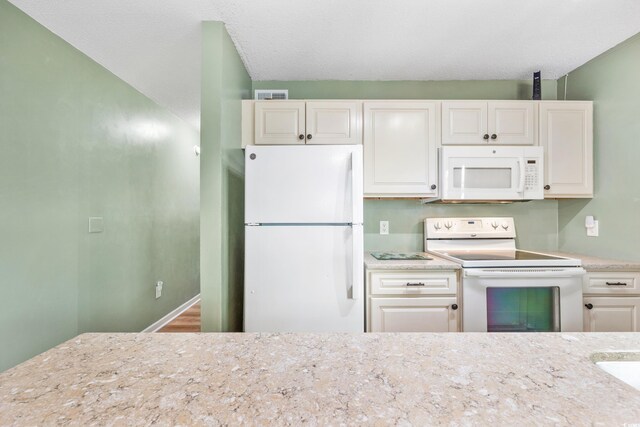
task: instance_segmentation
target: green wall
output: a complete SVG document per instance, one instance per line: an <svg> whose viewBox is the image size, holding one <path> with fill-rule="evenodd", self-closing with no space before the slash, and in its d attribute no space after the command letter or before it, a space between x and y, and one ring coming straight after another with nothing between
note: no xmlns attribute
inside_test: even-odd
<svg viewBox="0 0 640 427"><path fill-rule="evenodd" d="M0 0L0 201L0 371L85 331L140 331L199 292L199 163L191 148L198 143L198 132L160 107L8 3ZM104 233L88 234L88 217L104 217ZM163 279L165 286L162 298L154 299L154 283Z"/></svg>
<svg viewBox="0 0 640 427"><path fill-rule="evenodd" d="M568 200L559 202L560 249L593 255L634 260L640 260L640 146L640 33L573 71L568 75L567 100L594 100L594 138L595 194L593 200ZM586 215L594 215L599 221L600 237L586 237L584 223ZM565 78L559 80L558 90L561 100L564 95Z"/></svg>
<svg viewBox="0 0 640 427"><path fill-rule="evenodd" d="M423 233L423 220L428 217L453 217L508 216L514 217L517 230L517 245L523 248L539 250L556 250L558 246L557 228L558 220L558 209L556 200L535 201L505 204L423 204L416 200L365 200L364 227L365 249L369 251L420 251L424 250ZM379 223L382 219L389 221L389 235L379 235Z"/></svg>
<svg viewBox="0 0 640 427"><path fill-rule="evenodd" d="M201 267L202 331L242 331L242 324L244 254L244 159L241 147L241 99L251 99L251 80L223 24L219 22L204 22L202 28L203 50L201 108L201 154L202 168L201 191Z"/></svg>
<svg viewBox="0 0 640 427"><path fill-rule="evenodd" d="M289 89L289 98L296 99L503 99L507 100L520 99L531 99L532 93L532 86L531 81L521 80L485 80L483 81L257 81L253 82L253 89ZM550 100L556 99L557 85L556 80L543 80L542 85L543 99Z"/></svg>
<svg viewBox="0 0 640 427"><path fill-rule="evenodd" d="M526 248L542 250L557 250L558 213L556 201L537 201L499 205L469 205L423 204L415 200L366 200L364 205L365 211L365 250L379 250L417 251L423 249L423 221L425 217L486 216L514 216L518 233L518 244ZM289 98L300 99L485 99L531 99L531 81L511 80L493 81L267 81L253 81L253 89L289 89ZM543 83L543 99L556 99L557 81L546 79ZM382 219L389 221L390 230L389 235L379 235L379 223Z"/></svg>

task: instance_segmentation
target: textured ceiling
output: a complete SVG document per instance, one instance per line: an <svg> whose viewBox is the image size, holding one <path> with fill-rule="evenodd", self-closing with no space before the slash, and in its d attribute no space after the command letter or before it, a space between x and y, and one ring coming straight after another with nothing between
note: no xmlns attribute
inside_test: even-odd
<svg viewBox="0 0 640 427"><path fill-rule="evenodd" d="M530 78L531 72L540 69L544 78L557 78L640 31L640 0L256 0L9 0L29 15L142 92L195 126L199 127L200 93L200 21L219 20L225 22L253 80L446 80Z"/></svg>

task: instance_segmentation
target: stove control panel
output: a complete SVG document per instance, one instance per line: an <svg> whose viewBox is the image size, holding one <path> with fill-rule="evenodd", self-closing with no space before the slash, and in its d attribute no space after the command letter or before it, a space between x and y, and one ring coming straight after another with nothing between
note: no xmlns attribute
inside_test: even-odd
<svg viewBox="0 0 640 427"><path fill-rule="evenodd" d="M424 222L425 239L479 239L514 238L516 237L514 221L512 217L474 217L470 218L427 218Z"/></svg>

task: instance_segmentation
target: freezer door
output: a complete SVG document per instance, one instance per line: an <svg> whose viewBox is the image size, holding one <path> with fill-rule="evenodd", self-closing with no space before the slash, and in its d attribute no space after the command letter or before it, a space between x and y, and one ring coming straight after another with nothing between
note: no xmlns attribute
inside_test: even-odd
<svg viewBox="0 0 640 427"><path fill-rule="evenodd" d="M356 226L356 233L351 226L247 226L245 232L246 245L245 260L245 289L244 324L246 332L364 332L364 315L362 245L361 226Z"/></svg>
<svg viewBox="0 0 640 427"><path fill-rule="evenodd" d="M358 145L344 145L340 146L247 146L245 153L245 223L278 223L283 224L306 223L362 223L362 147Z"/></svg>

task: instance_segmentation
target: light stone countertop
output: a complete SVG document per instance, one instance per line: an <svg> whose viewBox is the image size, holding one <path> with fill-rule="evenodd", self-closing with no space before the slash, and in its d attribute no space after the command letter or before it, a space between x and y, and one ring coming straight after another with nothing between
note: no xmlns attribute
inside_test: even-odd
<svg viewBox="0 0 640 427"><path fill-rule="evenodd" d="M582 267L589 271L609 271L613 272L618 271L640 271L640 262L626 261L602 258L579 254L549 251L542 251L545 253L553 254L566 257L582 259Z"/></svg>
<svg viewBox="0 0 640 427"><path fill-rule="evenodd" d="M461 269L460 265L454 262L446 260L429 253L419 252L424 255L434 258L433 261L418 261L396 260L383 261L375 259L368 251L364 257L365 267L369 269L387 269L410 270L414 269L419 270L442 270ZM640 272L640 262L626 261L596 257L580 254L541 250L533 250L533 252L539 252L552 255L581 259L583 267L588 271L602 271L606 272L627 271L635 271Z"/></svg>
<svg viewBox="0 0 640 427"><path fill-rule="evenodd" d="M223 424L284 425L398 424L403 425L618 425L640 423L640 392L599 369L589 358L596 353L640 349L640 333L543 333L339 334L83 334L0 375L0 425L219 425Z"/></svg>
<svg viewBox="0 0 640 427"><path fill-rule="evenodd" d="M454 262L443 259L434 255L423 252L415 252L434 259L430 260L378 260L372 256L370 252L366 252L364 256L364 263L366 268L372 270L384 270L388 269L403 270L457 270L462 269L460 265Z"/></svg>

